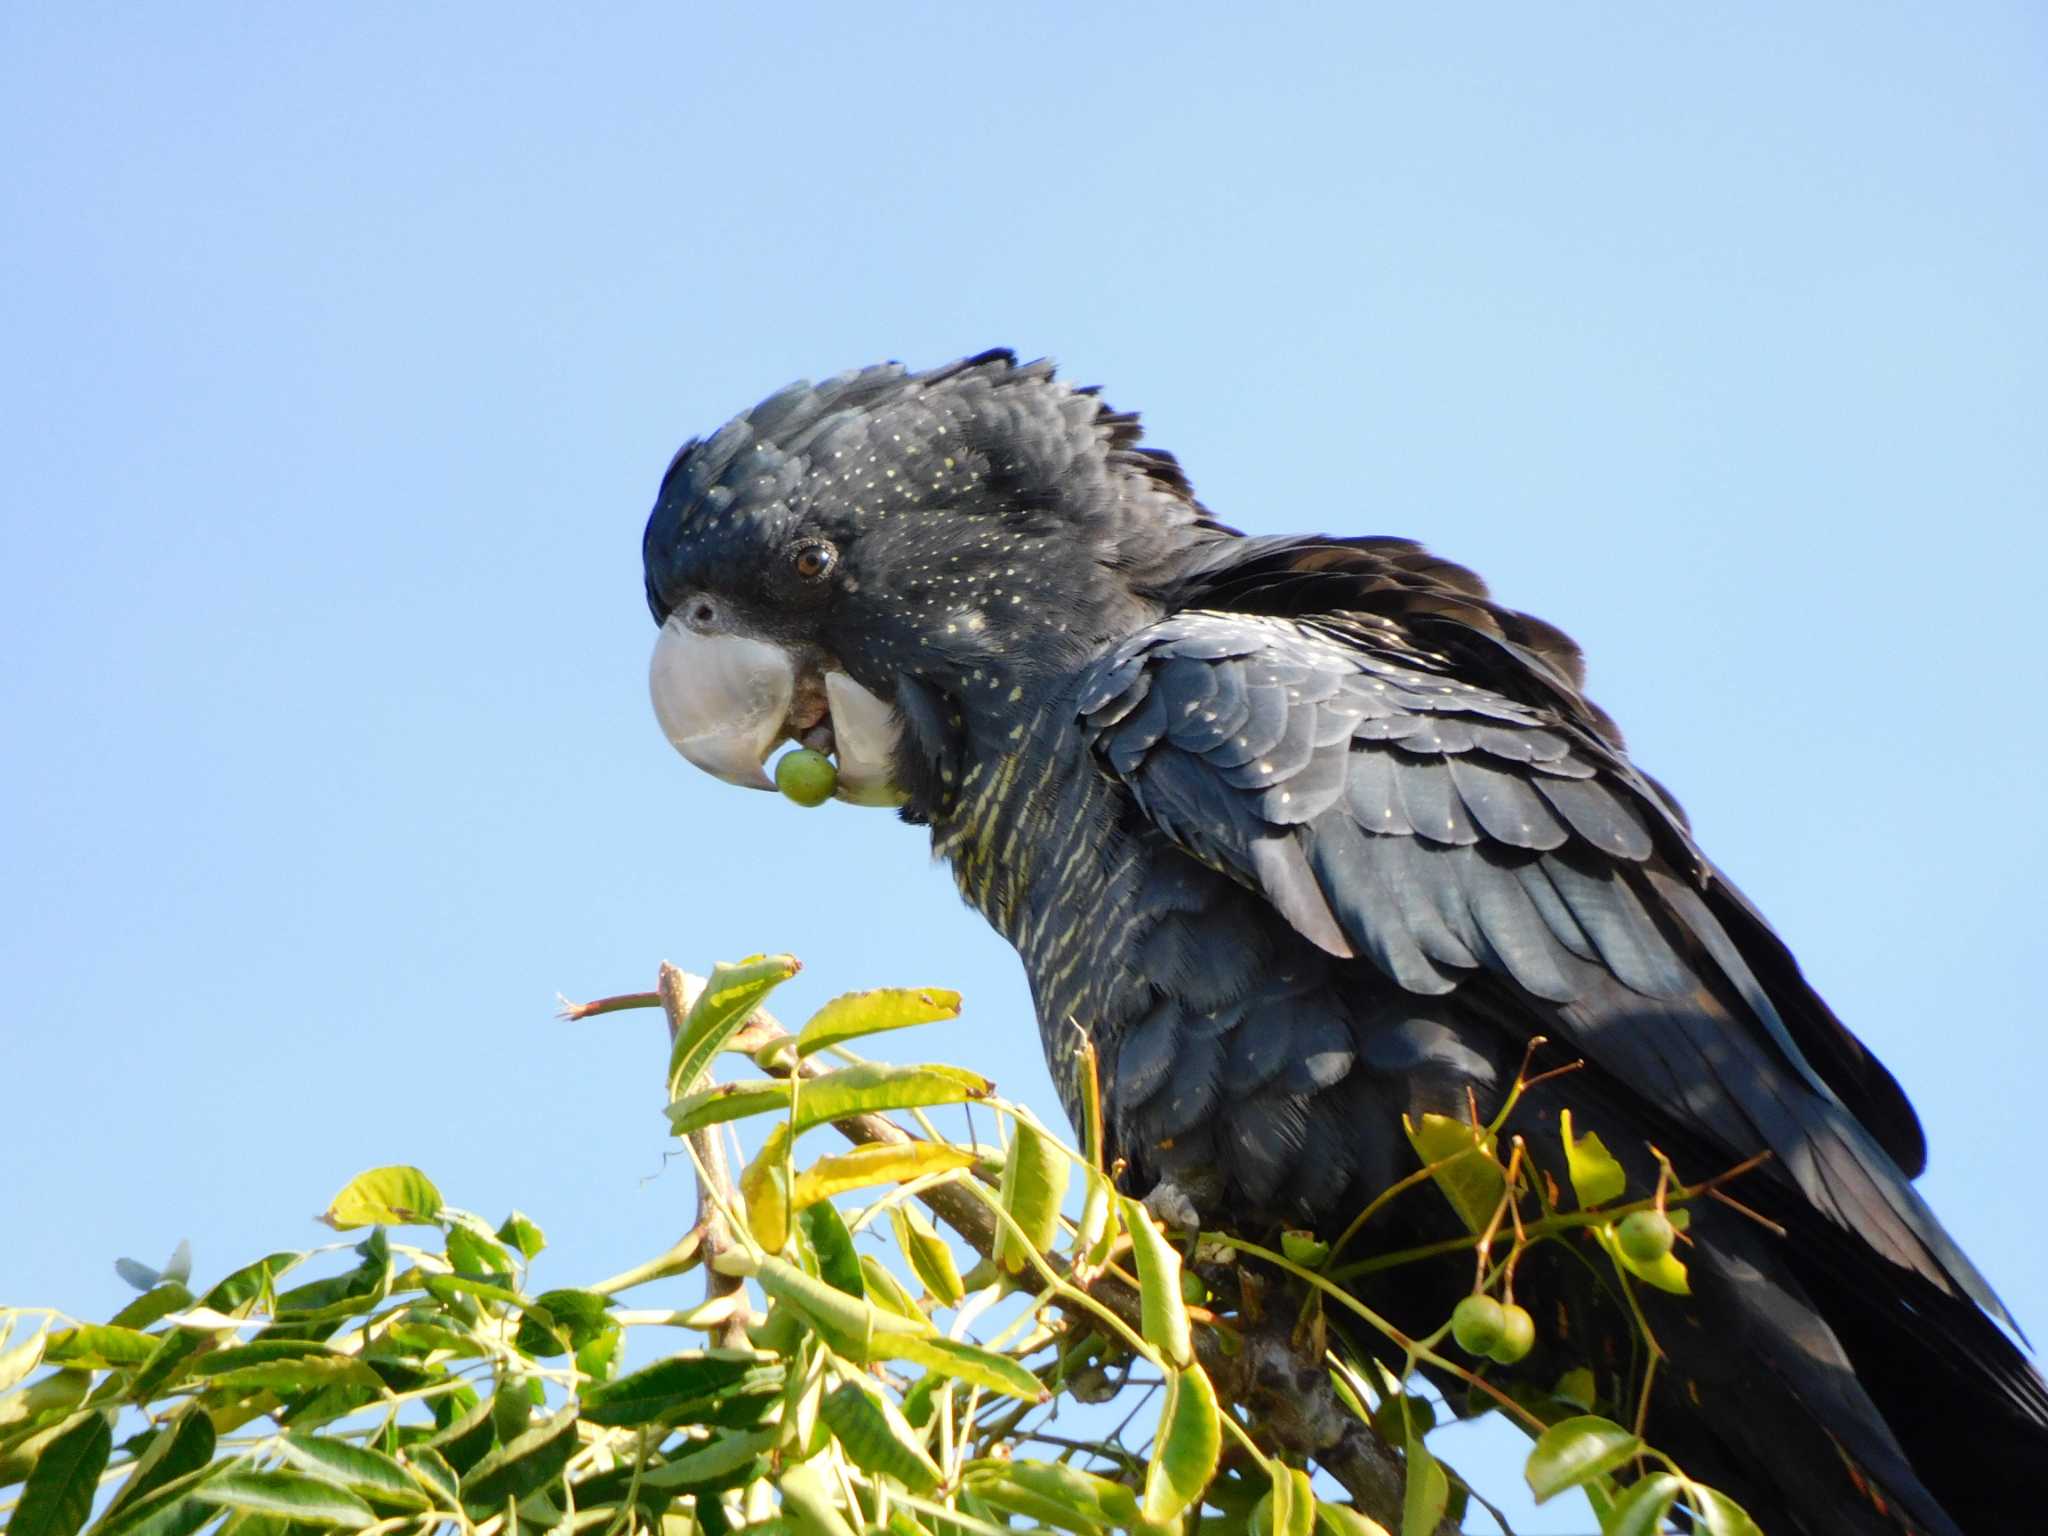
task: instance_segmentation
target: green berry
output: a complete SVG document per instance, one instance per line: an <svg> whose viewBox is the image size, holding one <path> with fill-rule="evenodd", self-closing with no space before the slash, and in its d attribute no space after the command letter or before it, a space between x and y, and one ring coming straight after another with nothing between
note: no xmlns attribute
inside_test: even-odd
<svg viewBox="0 0 2048 1536"><path fill-rule="evenodd" d="M775 770L776 785L783 795L801 806L816 807L832 797L837 789L838 777L836 768L830 758L815 750L800 748L788 753L777 762Z"/></svg>
<svg viewBox="0 0 2048 1536"><path fill-rule="evenodd" d="M1502 1333L1497 1344L1487 1352L1488 1358L1500 1364L1511 1365L1525 1358L1533 1347L1535 1336L1534 1322L1530 1313L1520 1305L1511 1303L1503 1306L1504 1321Z"/></svg>
<svg viewBox="0 0 2048 1536"><path fill-rule="evenodd" d="M1672 1223L1663 1212L1652 1209L1632 1212L1619 1223L1616 1234L1618 1247L1625 1257L1638 1264L1653 1264L1670 1253L1674 1245L1675 1231Z"/></svg>
<svg viewBox="0 0 2048 1536"><path fill-rule="evenodd" d="M1476 1294L1463 1297L1454 1310L1451 1322L1453 1336L1461 1349L1474 1356L1489 1356L1502 1341L1506 1325L1505 1308L1491 1296Z"/></svg>

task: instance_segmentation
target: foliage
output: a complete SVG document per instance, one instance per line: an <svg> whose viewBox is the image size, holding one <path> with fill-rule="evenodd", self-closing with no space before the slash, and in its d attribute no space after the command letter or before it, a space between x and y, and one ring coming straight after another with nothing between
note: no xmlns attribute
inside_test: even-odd
<svg viewBox="0 0 2048 1536"><path fill-rule="evenodd" d="M1531 1245L1589 1229L1629 1285L1685 1289L1685 1269L1654 1220L1621 1227L1644 1210L1682 1221L1689 1190L1668 1179L1655 1200L1616 1205L1620 1171L1597 1137L1564 1127L1577 1208L1559 1212L1491 1126L1431 1116L1408 1128L1422 1164L1333 1243L1289 1232L1273 1248L1218 1234L1172 1236L1114 1186L1093 1106L1079 1150L959 1068L882 1066L850 1057L845 1042L958 1014L957 993L892 988L836 998L793 1036L759 1009L797 962L773 955L718 968L704 984L665 967L660 989L571 1008L572 1017L659 1005L670 1021L669 1115L698 1177L699 1220L666 1254L597 1284L535 1289L542 1228L517 1211L496 1226L451 1204L419 1169L373 1168L336 1194L323 1219L361 1239L262 1257L198 1291L183 1250L161 1271L120 1261L140 1295L102 1324L39 1309L0 1308L0 1491L13 1503L8 1536L307 1536L320 1532L694 1536L741 1528L797 1536L959 1536L1048 1527L1069 1533L1203 1531L1418 1535L1454 1526L1470 1490L1428 1447L1434 1413L1418 1371L1463 1379L1538 1434L1525 1474L1538 1499L1582 1487L1612 1536L1659 1530L1675 1505L1716 1536L1753 1532L1746 1515L1559 1385L1549 1423L1444 1352L1453 1325L1410 1339L1349 1295L1341 1280L1415 1255L1345 1261L1359 1228L1385 1201L1432 1182L1472 1227L1477 1305L1460 1309L1498 1360L1517 1258ZM1240 1366L1259 1344L1252 1273L1262 1294L1300 1303L1292 1344L1324 1367L1347 1431L1306 1451L1264 1413ZM1321 1307L1379 1332L1407 1364L1402 1373L1321 1350ZM627 1291L701 1268L707 1299L685 1310L626 1306ZM972 1102L994 1117L1001 1145L941 1137L925 1109ZM759 1149L735 1179L728 1174L726 1121L755 1119ZM737 1052L763 1075L713 1086L710 1065ZM804 1134L830 1122L856 1145L820 1151ZM1355 1500L1332 1500L1305 1474L1311 1458ZM1394 1468L1390 1495L1359 1468ZM881 1117L908 1110L916 1133Z"/></svg>

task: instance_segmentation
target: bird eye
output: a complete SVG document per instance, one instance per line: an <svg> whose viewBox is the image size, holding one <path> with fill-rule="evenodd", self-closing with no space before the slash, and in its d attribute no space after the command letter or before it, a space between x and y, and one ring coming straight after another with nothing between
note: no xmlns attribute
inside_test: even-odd
<svg viewBox="0 0 2048 1536"><path fill-rule="evenodd" d="M794 568L800 576L808 580L818 580L829 574L836 566L838 555L833 545L823 541L811 541L798 546L793 557Z"/></svg>

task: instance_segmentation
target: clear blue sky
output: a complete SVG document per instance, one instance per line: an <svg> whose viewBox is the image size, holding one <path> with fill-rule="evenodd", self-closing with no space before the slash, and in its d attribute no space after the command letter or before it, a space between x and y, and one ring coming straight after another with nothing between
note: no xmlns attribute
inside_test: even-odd
<svg viewBox="0 0 2048 1536"><path fill-rule="evenodd" d="M222 7L16 4L0 10L0 898L0 1298L105 1313L125 1294L110 1261L192 1240L201 1272L325 1234L304 1219L359 1167L406 1159L481 1212L523 1203L568 1257L544 1278L586 1280L652 1253L686 1222L687 1181L662 1169L657 1042L644 1018L565 1027L553 1000L647 986L656 966L787 947L807 960L788 1011L857 984L945 982L969 994L967 1022L902 1048L972 1063L1054 1114L1017 966L889 816L726 791L673 756L649 716L637 540L672 449L788 379L893 356L923 366L997 343L1051 356L1148 420L1219 513L1246 528L1419 535L1586 644L1596 692L1845 1017L1908 1084L1931 1134L1933 1202L2039 1338L2048 1332L2038 1221L2011 1191L2035 1171L2043 1081L2048 757L2040 588L2048 478L2048 20L2031 4L1417 8L1196 6ZM1584 1526L1545 1510L1525 1530Z"/></svg>

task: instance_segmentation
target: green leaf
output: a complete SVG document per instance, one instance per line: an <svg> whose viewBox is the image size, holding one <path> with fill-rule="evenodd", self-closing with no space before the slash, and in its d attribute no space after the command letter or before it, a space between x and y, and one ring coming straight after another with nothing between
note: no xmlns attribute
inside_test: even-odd
<svg viewBox="0 0 2048 1536"><path fill-rule="evenodd" d="M1084 1534L1137 1523L1139 1516L1137 1500L1131 1488L1065 1464L1031 1460L1004 1461L988 1460L969 1463L963 1475L963 1487L994 1508Z"/></svg>
<svg viewBox="0 0 2048 1536"><path fill-rule="evenodd" d="M1590 1209L1620 1196L1626 1188L1626 1172L1604 1145L1597 1133L1589 1132L1582 1138L1574 1136L1571 1111L1566 1109L1560 1112L1560 1127L1567 1158L1569 1174L1581 1210Z"/></svg>
<svg viewBox="0 0 2048 1536"><path fill-rule="evenodd" d="M486 1455L462 1479L461 1493L465 1508L478 1520L496 1512L506 1499L520 1499L538 1490L558 1476L576 1449L578 1410L574 1403Z"/></svg>
<svg viewBox="0 0 2048 1536"><path fill-rule="evenodd" d="M1524 1476L1536 1501L1540 1503L1565 1490L1585 1484L1627 1463L1644 1450L1640 1438L1612 1421L1594 1414L1571 1417L1547 1428L1528 1456Z"/></svg>
<svg viewBox="0 0 2048 1536"><path fill-rule="evenodd" d="M496 1237L527 1260L535 1258L547 1245L541 1228L523 1213L515 1209L496 1230Z"/></svg>
<svg viewBox="0 0 2048 1536"><path fill-rule="evenodd" d="M320 1220L339 1231L380 1224L397 1225L430 1224L440 1215L442 1200L439 1191L421 1170L407 1165L393 1165L369 1170L354 1177L334 1198Z"/></svg>
<svg viewBox="0 0 2048 1536"><path fill-rule="evenodd" d="M170 1483L210 1463L216 1447L216 1433L210 1417L196 1404L185 1405L157 1430L135 1464L126 1482L107 1506L98 1525L104 1528Z"/></svg>
<svg viewBox="0 0 2048 1536"><path fill-rule="evenodd" d="M200 1298L202 1306L225 1314L246 1315L245 1308L272 1295L275 1280L302 1262L307 1256L304 1252L287 1251L274 1253L230 1273Z"/></svg>
<svg viewBox="0 0 2048 1536"><path fill-rule="evenodd" d="M837 1210L828 1203L814 1203L798 1212L798 1222L810 1252L815 1257L817 1276L836 1289L854 1297L866 1297L864 1279L851 1234Z"/></svg>
<svg viewBox="0 0 2048 1536"><path fill-rule="evenodd" d="M840 1356L857 1364L867 1364L875 1352L877 1335L930 1332L930 1323L919 1324L887 1312L774 1256L767 1256L753 1277L762 1290L800 1314Z"/></svg>
<svg viewBox="0 0 2048 1536"><path fill-rule="evenodd" d="M941 1304L950 1307L957 1307L966 1295L950 1246L922 1212L905 1202L892 1207L890 1213L893 1231L913 1272L931 1295Z"/></svg>
<svg viewBox="0 0 2048 1536"><path fill-rule="evenodd" d="M374 1502L411 1510L425 1510L431 1502L403 1465L377 1451L334 1438L289 1434L277 1443L283 1455L296 1469L339 1485Z"/></svg>
<svg viewBox="0 0 2048 1536"><path fill-rule="evenodd" d="M1060 1209L1070 1174L1068 1155L1056 1140L1028 1121L1019 1119L1009 1148L1000 1188L1001 1205L1021 1230L1024 1243L1040 1254L1049 1249L1057 1238ZM1027 1253L1007 1224L998 1233L994 1257L1002 1267L1014 1275L1027 1266Z"/></svg>
<svg viewBox="0 0 2048 1536"><path fill-rule="evenodd" d="M1199 1498L1215 1473L1221 1450L1221 1429L1214 1389L1198 1364L1185 1370L1167 1370L1165 1398L1145 1481L1142 1512L1144 1520L1156 1523L1171 1521Z"/></svg>
<svg viewBox="0 0 2048 1536"><path fill-rule="evenodd" d="M1405 1449L1406 1474L1403 1501L1401 1536L1432 1536L1442 1518L1448 1501L1449 1491L1447 1478L1422 1438L1410 1437Z"/></svg>
<svg viewBox="0 0 2048 1536"><path fill-rule="evenodd" d="M258 1363L208 1375L209 1384L228 1393L263 1391L287 1393L341 1386L358 1387L381 1393L384 1382L364 1361L347 1355L321 1354Z"/></svg>
<svg viewBox="0 0 2048 1536"><path fill-rule="evenodd" d="M563 1355L599 1337L610 1326L607 1314L609 1299L596 1293L575 1289L547 1290L527 1304L515 1340L516 1348L532 1356L546 1358Z"/></svg>
<svg viewBox="0 0 2048 1536"><path fill-rule="evenodd" d="M807 1056L821 1049L870 1034L957 1018L962 1000L958 992L936 988L887 988L845 994L826 1003L804 1026L796 1041L798 1056Z"/></svg>
<svg viewBox="0 0 2048 1536"><path fill-rule="evenodd" d="M671 1100L692 1089L762 1001L778 986L800 970L799 962L791 955L754 956L735 964L719 962L678 1028L672 1048L667 1082Z"/></svg>
<svg viewBox="0 0 2048 1536"><path fill-rule="evenodd" d="M799 1209L848 1191L884 1183L902 1183L922 1176L971 1166L976 1160L974 1152L937 1142L920 1141L903 1143L870 1143L848 1152L824 1156L795 1177L790 1203Z"/></svg>
<svg viewBox="0 0 2048 1536"><path fill-rule="evenodd" d="M898 1066L882 1063L861 1063L803 1081L795 1123L798 1131L857 1114L966 1102L987 1097L995 1087L988 1079L963 1069L940 1065Z"/></svg>
<svg viewBox="0 0 2048 1536"><path fill-rule="evenodd" d="M782 1495L782 1513L800 1536L854 1536L854 1531L840 1511L837 1500L828 1492L826 1482L809 1462L800 1462L784 1469L776 1484Z"/></svg>
<svg viewBox="0 0 2048 1536"><path fill-rule="evenodd" d="M1131 1234L1141 1290L1141 1332L1146 1340L1160 1350L1170 1364L1184 1367L1193 1360L1191 1327L1181 1288L1181 1257L1165 1237L1145 1206L1130 1197L1118 1198L1125 1225Z"/></svg>
<svg viewBox="0 0 2048 1536"><path fill-rule="evenodd" d="M666 1108L673 1135L684 1136L712 1125L750 1117L772 1111L782 1112L788 1109L792 1091L790 1083L782 1079L724 1083L690 1093L670 1103Z"/></svg>
<svg viewBox="0 0 2048 1536"><path fill-rule="evenodd" d="M941 1469L925 1451L916 1434L888 1399L858 1378L850 1378L821 1402L819 1412L849 1458L865 1471L895 1478L916 1493L928 1493L936 1489L942 1477Z"/></svg>
<svg viewBox="0 0 2048 1536"><path fill-rule="evenodd" d="M196 1497L197 1490L222 1468L211 1466L200 1468L108 1514L89 1528L88 1536L189 1536L203 1525L220 1518L221 1509Z"/></svg>
<svg viewBox="0 0 2048 1536"><path fill-rule="evenodd" d="M376 1522L370 1507L350 1492L327 1481L292 1472L229 1469L205 1481L191 1496L200 1502L263 1515L276 1515L295 1523L360 1528Z"/></svg>
<svg viewBox="0 0 2048 1536"><path fill-rule="evenodd" d="M628 1426L657 1422L685 1405L739 1387L765 1366L773 1366L778 1382L783 1368L770 1356L742 1350L710 1349L678 1353L604 1385L584 1388L581 1396L584 1418L596 1426Z"/></svg>
<svg viewBox="0 0 2048 1536"><path fill-rule="evenodd" d="M1614 1222L1594 1229L1594 1235L1619 1268L1657 1289L1680 1295L1690 1295L1688 1269L1675 1252L1666 1252L1654 1260L1646 1262L1636 1259L1622 1250L1614 1229Z"/></svg>
<svg viewBox="0 0 2048 1536"><path fill-rule="evenodd" d="M110 1326L145 1329L168 1314L188 1308L194 1303L194 1296L182 1283L166 1282L136 1298L109 1319Z"/></svg>
<svg viewBox="0 0 2048 1536"><path fill-rule="evenodd" d="M920 1319L924 1316L915 1299L890 1270L871 1254L861 1254L859 1260L866 1294L882 1307L908 1319Z"/></svg>
<svg viewBox="0 0 2048 1536"><path fill-rule="evenodd" d="M1359 1512L1351 1506L1318 1501L1315 1512L1316 1523L1330 1536L1390 1536L1385 1527L1377 1521Z"/></svg>
<svg viewBox="0 0 2048 1536"><path fill-rule="evenodd" d="M1665 1518L1684 1484L1682 1479L1670 1472L1656 1471L1629 1486L1615 1502L1607 1522L1603 1527L1603 1536L1655 1536L1663 1530Z"/></svg>
<svg viewBox="0 0 2048 1536"><path fill-rule="evenodd" d="M423 1490L435 1508L452 1509L459 1501L459 1478L453 1466L430 1444L422 1443L409 1446L403 1451L404 1463L416 1486Z"/></svg>
<svg viewBox="0 0 2048 1536"><path fill-rule="evenodd" d="M929 1371L1030 1403L1044 1402L1049 1395L1039 1379L1007 1356L935 1334L888 1333L874 1336L870 1351L877 1358L906 1361L924 1366Z"/></svg>
<svg viewBox="0 0 2048 1536"><path fill-rule="evenodd" d="M44 1354L47 1362L89 1369L105 1369L142 1363L153 1354L161 1342L158 1337L129 1328L104 1325L83 1325L53 1332L47 1339Z"/></svg>
<svg viewBox="0 0 2048 1536"><path fill-rule="evenodd" d="M1703 1527L1708 1536L1762 1536L1761 1530L1743 1508L1717 1490L1688 1480L1685 1489L1687 1503L1698 1513L1697 1524Z"/></svg>
<svg viewBox="0 0 2048 1536"><path fill-rule="evenodd" d="M20 1499L7 1528L7 1536L75 1536L90 1512L99 1476L112 1454L112 1419L106 1412L92 1412L82 1416L43 1447L27 1477Z"/></svg>
<svg viewBox="0 0 2048 1536"><path fill-rule="evenodd" d="M1422 1164L1433 1167L1431 1176L1470 1230L1481 1232L1491 1220L1505 1190L1505 1175L1494 1155L1494 1139L1491 1133L1478 1132L1465 1120L1424 1113L1419 1126L1404 1114L1403 1127Z"/></svg>
<svg viewBox="0 0 2048 1536"><path fill-rule="evenodd" d="M492 1400L472 1402L469 1408L414 1449L434 1452L454 1473L459 1474L475 1464L489 1448L493 1439Z"/></svg>
<svg viewBox="0 0 2048 1536"><path fill-rule="evenodd" d="M666 1490L729 1486L773 1448L782 1431L778 1425L763 1429L721 1435L679 1457L641 1472L641 1486Z"/></svg>
<svg viewBox="0 0 2048 1536"><path fill-rule="evenodd" d="M1270 1488L1253 1512L1252 1528L1271 1536L1310 1536L1315 1524L1316 1504L1307 1473L1276 1461L1267 1465L1271 1480Z"/></svg>

